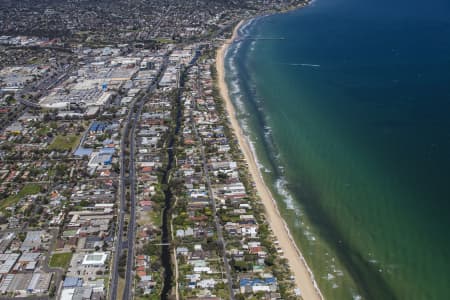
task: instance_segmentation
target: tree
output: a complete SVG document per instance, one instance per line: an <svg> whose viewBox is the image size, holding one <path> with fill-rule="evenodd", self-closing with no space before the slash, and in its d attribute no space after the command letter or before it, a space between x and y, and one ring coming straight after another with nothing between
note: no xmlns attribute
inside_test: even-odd
<svg viewBox="0 0 450 300"><path fill-rule="evenodd" d="M50 297L54 297L56 293L56 286L53 284L52 284L49 290L49 295Z"/></svg>
<svg viewBox="0 0 450 300"><path fill-rule="evenodd" d="M19 232L18 236L19 240L23 242L25 240L26 234L25 232Z"/></svg>

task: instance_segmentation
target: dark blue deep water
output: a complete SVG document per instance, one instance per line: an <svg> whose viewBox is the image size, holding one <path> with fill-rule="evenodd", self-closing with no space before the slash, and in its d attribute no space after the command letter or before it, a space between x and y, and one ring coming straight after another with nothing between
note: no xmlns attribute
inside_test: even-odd
<svg viewBox="0 0 450 300"><path fill-rule="evenodd" d="M423 1L413 0L318 0L305 9L256 19L240 30L244 38L230 47L226 60L227 78L240 119L255 147L266 181L276 196L283 213L323 292L328 299L450 299L450 9L450 0Z"/></svg>

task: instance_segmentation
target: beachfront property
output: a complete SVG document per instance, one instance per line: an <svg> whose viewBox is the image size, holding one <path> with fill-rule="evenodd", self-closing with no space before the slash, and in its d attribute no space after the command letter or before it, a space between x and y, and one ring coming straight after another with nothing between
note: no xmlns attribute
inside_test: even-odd
<svg viewBox="0 0 450 300"><path fill-rule="evenodd" d="M177 287L183 297L195 299L228 299L231 292L236 296L245 297L256 294L267 299L277 299L281 297L279 284L291 287L281 293L288 293L295 298L293 288L288 277L290 272L286 264L273 262L281 260L271 243L270 233L262 218L262 214L242 180L244 176L232 148L217 108L217 102L213 95L213 81L210 69L213 60L205 60L189 69L186 76L185 90L182 95L184 121L182 128L182 149L177 156L177 167L176 180L183 184L178 190L176 206L173 213L174 239L177 243L175 254L177 261L178 278ZM273 272L279 274L282 269L285 276L274 277ZM260 224L264 225L264 231L260 230Z"/></svg>

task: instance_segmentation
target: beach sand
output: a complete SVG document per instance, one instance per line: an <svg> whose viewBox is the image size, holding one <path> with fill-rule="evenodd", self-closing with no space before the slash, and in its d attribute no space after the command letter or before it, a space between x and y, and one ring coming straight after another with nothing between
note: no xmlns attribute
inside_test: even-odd
<svg viewBox="0 0 450 300"><path fill-rule="evenodd" d="M296 245L284 220L280 214L276 203L269 189L266 185L263 179L255 157L248 140L240 127L236 117L235 110L230 98L227 85L225 79L225 72L224 63L225 55L230 44L235 40L238 35L238 30L243 23L242 20L234 29L232 37L227 41L217 50L216 59L216 64L220 93L225 102L225 106L230 120L232 129L236 135L240 147L243 152L253 179L255 183L255 187L265 208L265 214L274 234L278 239L280 248L282 249L286 258L295 277L295 284L300 289L303 299L307 300L324 299L314 279L313 275L300 251Z"/></svg>

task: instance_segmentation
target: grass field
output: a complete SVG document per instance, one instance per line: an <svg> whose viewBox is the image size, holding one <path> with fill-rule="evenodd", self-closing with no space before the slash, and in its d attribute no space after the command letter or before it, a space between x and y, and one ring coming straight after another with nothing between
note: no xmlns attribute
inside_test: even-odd
<svg viewBox="0 0 450 300"><path fill-rule="evenodd" d="M125 279L119 277L117 288L117 296L118 300L123 300L123 295L125 287Z"/></svg>
<svg viewBox="0 0 450 300"><path fill-rule="evenodd" d="M0 211L2 211L6 208L13 205L17 202L23 197L30 195L37 194L41 191L41 189L40 185L34 184L27 184L21 189L17 195L11 195L9 196L5 199L0 202Z"/></svg>
<svg viewBox="0 0 450 300"><path fill-rule="evenodd" d="M55 138L49 146L48 148L51 150L64 151L73 150L78 144L80 140L81 136L77 135L67 135L65 136L59 135L55 137Z"/></svg>
<svg viewBox="0 0 450 300"><path fill-rule="evenodd" d="M156 226L161 226L162 222L162 216L161 212L149 211L148 214L152 223Z"/></svg>
<svg viewBox="0 0 450 300"><path fill-rule="evenodd" d="M67 269L69 265L72 258L72 252L66 252L64 253L56 253L52 255L49 262L49 266L52 267L57 267Z"/></svg>
<svg viewBox="0 0 450 300"><path fill-rule="evenodd" d="M156 38L155 40L160 43L163 44L169 44L174 42L174 41L170 39L160 38Z"/></svg>
<svg viewBox="0 0 450 300"><path fill-rule="evenodd" d="M37 130L37 134L40 136L44 136L45 135L52 130L48 127L46 126L44 127L43 127Z"/></svg>

